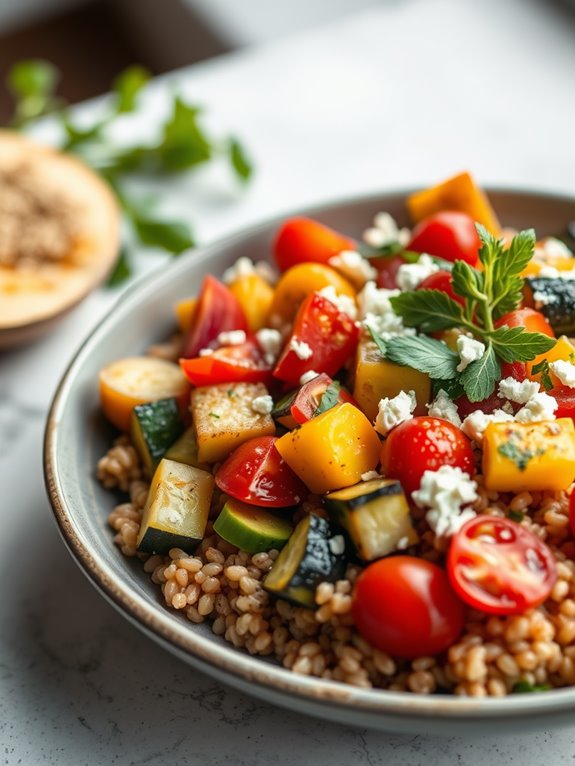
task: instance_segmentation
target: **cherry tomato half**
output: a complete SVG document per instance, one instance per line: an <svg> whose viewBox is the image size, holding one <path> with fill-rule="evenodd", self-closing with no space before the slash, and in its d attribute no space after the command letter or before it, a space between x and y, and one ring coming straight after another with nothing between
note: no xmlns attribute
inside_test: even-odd
<svg viewBox="0 0 575 766"><path fill-rule="evenodd" d="M200 293L183 345L182 358L189 358L196 357L201 349L211 347L220 333L235 330L243 330L247 332L248 328L246 317L240 303L228 288L211 275L207 275L204 279Z"/></svg>
<svg viewBox="0 0 575 766"><path fill-rule="evenodd" d="M355 250L357 242L314 220L302 217L287 220L279 230L273 247L276 263L282 272L295 265L306 262L314 262L327 264L330 258L345 250Z"/></svg>
<svg viewBox="0 0 575 766"><path fill-rule="evenodd" d="M571 417L575 422L575 389L568 386L558 386L547 392L554 397L558 404L558 408L555 413L555 418L560 418Z"/></svg>
<svg viewBox="0 0 575 766"><path fill-rule="evenodd" d="M454 292L452 285L452 281L451 274L445 270L439 270L425 279L418 285L417 290L426 289L432 289L437 290L446 294L460 305L465 306L465 299Z"/></svg>
<svg viewBox="0 0 575 766"><path fill-rule="evenodd" d="M447 567L451 584L461 599L473 607L491 614L508 615L519 614L542 603L548 596L556 580L556 565L554 557L548 546L531 532L509 519L485 515L480 515L467 522L452 539L447 560Z"/></svg>
<svg viewBox="0 0 575 766"><path fill-rule="evenodd" d="M399 480L408 496L419 488L422 476L426 470L435 471L443 465L457 466L472 476L474 472L474 457L470 440L452 423L443 419L426 416L418 416L402 423L392 430L382 446L381 459L382 470L385 476Z"/></svg>
<svg viewBox="0 0 575 766"><path fill-rule="evenodd" d="M286 507L296 505L308 494L308 490L283 459L275 447L276 437L266 436L251 439L238 447L224 462L215 474L215 484L225 493L237 499L256 506L273 507Z"/></svg>
<svg viewBox="0 0 575 766"><path fill-rule="evenodd" d="M455 211L442 211L429 216L416 225L412 232L412 238L406 249L412 251L433 255L449 261L463 260L473 266L477 264L480 242L473 219L467 214Z"/></svg>
<svg viewBox="0 0 575 766"><path fill-rule="evenodd" d="M260 382L267 383L271 382L272 370L259 348L252 340L239 345L221 347L208 356L202 356L190 359L180 359L180 367L191 384L195 386L205 386L223 383L248 382L255 383Z"/></svg>
<svg viewBox="0 0 575 766"><path fill-rule="evenodd" d="M521 308L510 312L499 318L495 323L496 328L506 325L510 328L517 327L523 327L529 332L538 332L548 336L554 338L555 334L548 321L542 313L530 308Z"/></svg>
<svg viewBox="0 0 575 766"><path fill-rule="evenodd" d="M356 581L352 607L353 619L360 634L377 649L392 655L409 659L424 655L434 655L446 650L458 637L464 625L464 606L454 592L444 571L437 565L416 557L400 555L379 560L365 568Z"/></svg>
<svg viewBox="0 0 575 766"><path fill-rule="evenodd" d="M328 388L334 384L334 382L329 375L322 373L301 387L298 392L291 406L290 411L295 423L302 424L310 420L314 415L319 406L323 403L325 409L329 408L322 402ZM343 388L338 383L332 395L333 405L346 402L358 406L352 396Z"/></svg>

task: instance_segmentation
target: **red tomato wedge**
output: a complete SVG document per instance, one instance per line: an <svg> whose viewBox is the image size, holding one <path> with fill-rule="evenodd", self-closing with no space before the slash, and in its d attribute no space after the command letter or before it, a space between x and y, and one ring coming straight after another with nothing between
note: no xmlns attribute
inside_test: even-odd
<svg viewBox="0 0 575 766"><path fill-rule="evenodd" d="M208 348L212 346L220 333L235 330L241 330L248 331L248 324L243 310L238 300L228 288L211 275L207 275L204 279L198 299L183 346L182 357L187 358L196 357L201 349Z"/></svg>
<svg viewBox="0 0 575 766"><path fill-rule="evenodd" d="M447 560L447 569L452 586L461 598L472 607L491 614L506 615L519 614L542 603L549 595L556 580L556 565L554 557L547 545L532 533L509 519L480 515L466 523L452 539Z"/></svg>
<svg viewBox="0 0 575 766"><path fill-rule="evenodd" d="M521 308L510 312L499 318L495 323L496 328L506 325L510 328L519 327L523 327L529 332L538 332L554 338L555 334L548 321L542 313L534 309L528 308Z"/></svg>
<svg viewBox="0 0 575 766"><path fill-rule="evenodd" d="M268 507L288 507L298 504L309 492L305 486L283 459L275 447L276 437L266 436L249 440L236 449L219 468L215 476L215 481L220 490L237 499L253 505Z"/></svg>
<svg viewBox="0 0 575 766"><path fill-rule="evenodd" d="M327 390L331 385L334 392L333 403L331 406L335 406L335 404L347 402L358 406L352 396L344 389L332 380L329 375L323 373L302 386L298 392L290 409L291 414L297 424L302 424L310 420L314 415L320 404L324 404L325 410L329 409L323 401L323 398Z"/></svg>
<svg viewBox="0 0 575 766"><path fill-rule="evenodd" d="M352 608L353 619L360 634L379 650L392 655L409 659L424 655L434 655L447 649L458 637L464 625L464 606L452 589L445 571L435 564L412 556L399 555L385 558L370 564L359 576L356 583Z"/></svg>
<svg viewBox="0 0 575 766"><path fill-rule="evenodd" d="M425 218L413 228L411 240L405 249L421 253L426 253L453 262L457 260L463 260L473 266L477 264L480 245L480 240L475 227L475 223L469 215L456 211L442 211Z"/></svg>
<svg viewBox="0 0 575 766"><path fill-rule="evenodd" d="M437 290L446 294L456 302L463 306L465 305L465 299L454 292L452 285L452 280L450 272L443 270L439 270L425 279L418 285L417 290L426 289L430 289Z"/></svg>
<svg viewBox="0 0 575 766"><path fill-rule="evenodd" d="M398 287L397 280L397 276L400 266L408 262L400 255L385 257L370 259L370 263L377 269L376 283L378 288L395 289Z"/></svg>
<svg viewBox="0 0 575 766"><path fill-rule="evenodd" d="M195 386L204 386L222 383L228 383L243 382L256 383L260 382L267 383L271 382L272 372L271 367L267 364L262 353L257 345L252 340L239 345L222 347L214 351L212 355L179 360L181 369L191 384Z"/></svg>
<svg viewBox="0 0 575 766"><path fill-rule="evenodd" d="M359 335L359 329L350 317L339 310L335 304L317 293L312 293L302 303L295 318L292 333L278 361L273 373L275 378L297 386L302 375L312 370L332 376L340 369L355 350ZM293 348L305 343L304 349L307 353L298 355Z"/></svg>
<svg viewBox="0 0 575 766"><path fill-rule="evenodd" d="M558 404L558 408L555 413L555 418L562 418L569 417L575 420L575 389L561 385L547 392L554 397Z"/></svg>
<svg viewBox="0 0 575 766"><path fill-rule="evenodd" d="M312 219L301 217L287 220L279 230L274 245L274 254L277 265L282 272L297 264L311 262L327 264L330 258L345 250L355 250L357 243L353 240L326 226Z"/></svg>

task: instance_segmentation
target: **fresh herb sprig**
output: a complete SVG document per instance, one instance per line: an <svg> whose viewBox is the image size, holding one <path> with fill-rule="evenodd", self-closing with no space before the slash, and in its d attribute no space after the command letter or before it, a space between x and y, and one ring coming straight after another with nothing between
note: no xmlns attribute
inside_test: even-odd
<svg viewBox="0 0 575 766"><path fill-rule="evenodd" d="M373 337L387 358L401 365L412 367L428 374L435 381L451 382L450 390L461 389L472 402L482 401L492 393L501 374L501 362L528 361L549 350L556 341L541 333L528 332L522 327L494 326L497 320L520 305L524 281L521 274L533 256L535 243L535 232L531 229L516 234L507 250L502 242L478 224L477 229L481 242L479 254L482 269L474 268L464 261L455 261L451 272L453 291L464 300L464 306L441 291L427 289L405 292L390 299L393 309L408 327L415 327L422 333L430 333L451 328L459 328L469 332L486 345L483 357L472 362L460 373L457 369L460 362L459 356L442 342L425 336L399 336L385 342Z"/></svg>
<svg viewBox="0 0 575 766"><path fill-rule="evenodd" d="M160 219L148 200L138 199L128 193L125 182L128 177L136 175L150 177L185 172L218 157L227 158L235 175L242 183L248 181L252 173L252 165L240 142L233 137L218 141L209 136L201 124L201 109L187 103L177 94L173 96L170 115L161 128L159 140L152 144L137 144L120 148L110 140L108 130L117 118L138 111L141 91L149 81L150 74L140 66L129 67L115 79L105 113L90 124L80 126L75 122L71 111L57 93L60 74L52 64L41 59L16 63L8 73L7 84L14 97L15 105L11 126L22 130L41 117L51 114L61 126L63 138L59 148L78 156L100 174L112 187L121 206L129 233L108 284L117 285L132 274L130 243L134 241L149 247L156 247L176 256L194 245L194 237L188 222Z"/></svg>

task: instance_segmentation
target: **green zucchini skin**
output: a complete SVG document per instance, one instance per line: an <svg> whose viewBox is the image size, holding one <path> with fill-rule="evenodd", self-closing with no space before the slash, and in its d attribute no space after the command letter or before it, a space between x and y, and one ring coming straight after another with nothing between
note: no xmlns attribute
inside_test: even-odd
<svg viewBox="0 0 575 766"><path fill-rule="evenodd" d="M344 576L347 563L345 538L328 520L315 514L309 514L300 521L263 583L264 588L275 596L308 608L316 608L315 599L315 591L318 584L325 581L334 582Z"/></svg>
<svg viewBox="0 0 575 766"><path fill-rule="evenodd" d="M532 294L537 292L552 298L552 302L541 305L538 309L547 319L557 335L575 335L575 280L556 278L530 277L526 279L526 287Z"/></svg>
<svg viewBox="0 0 575 766"><path fill-rule="evenodd" d="M172 548L178 548L192 555L196 548L201 543L201 539L193 539L188 536L171 533L166 533L166 531L149 527L138 546L138 550L144 552L152 554L167 555Z"/></svg>
<svg viewBox="0 0 575 766"><path fill-rule="evenodd" d="M135 406L132 411L130 432L132 441L142 460L147 476L150 477L159 463L175 440L180 436L183 430L178 404L175 398L169 398Z"/></svg>
<svg viewBox="0 0 575 766"><path fill-rule="evenodd" d="M214 531L225 540L235 546L252 554L273 549L279 550L285 545L293 531L293 525L285 519L263 508L251 506L236 499L229 498L214 523Z"/></svg>

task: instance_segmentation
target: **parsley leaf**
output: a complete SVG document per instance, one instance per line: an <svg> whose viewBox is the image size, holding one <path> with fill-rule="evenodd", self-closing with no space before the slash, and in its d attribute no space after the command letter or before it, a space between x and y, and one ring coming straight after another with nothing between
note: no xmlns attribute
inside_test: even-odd
<svg viewBox="0 0 575 766"><path fill-rule="evenodd" d="M137 217L133 219L133 224L141 242L146 245L159 247L164 249L174 255L178 255L194 246L194 241L189 226L183 222L167 221L161 221Z"/></svg>
<svg viewBox="0 0 575 766"><path fill-rule="evenodd" d="M532 367L532 373L536 375L539 374L541 375L540 380L541 384L546 391L553 388L553 382L551 378L550 371L549 363L547 359L543 359L542 361Z"/></svg>
<svg viewBox="0 0 575 766"><path fill-rule="evenodd" d="M229 151L230 153L230 160L233 168L238 178L243 182L247 181L251 177L253 170L252 165L245 152L244 148L237 139L233 138L230 141Z"/></svg>
<svg viewBox="0 0 575 766"><path fill-rule="evenodd" d="M22 127L41 116L51 113L60 106L60 101L55 95L55 90L60 78L59 72L50 62L40 59L17 62L10 70L7 77L7 85L16 100L15 112L11 123L17 127Z"/></svg>
<svg viewBox="0 0 575 766"><path fill-rule="evenodd" d="M501 368L492 345L489 343L482 357L470 363L461 374L460 381L468 398L472 402L478 402L483 400L489 396L494 391L496 382L501 378Z"/></svg>
<svg viewBox="0 0 575 766"><path fill-rule="evenodd" d="M118 114L132 112L136 107L137 96L150 79L150 74L145 68L135 65L129 67L120 74L113 83L113 87L116 97L116 111Z"/></svg>
<svg viewBox="0 0 575 766"><path fill-rule="evenodd" d="M457 366L460 360L458 355L442 342L422 335L423 336L403 336L391 338L386 345L386 358L402 366L407 366L428 374L434 379L451 380L457 377Z"/></svg>
<svg viewBox="0 0 575 766"><path fill-rule="evenodd" d="M329 384L321 398L320 402L313 414L314 417L323 413L334 407L339 401L341 385L338 381L334 381Z"/></svg>
<svg viewBox="0 0 575 766"><path fill-rule="evenodd" d="M519 361L530 361L540 354L544 353L552 348L557 340L541 333L528 332L522 327L516 327L510 328L505 325L495 330L489 337L494 346L498 356L504 361L508 362Z"/></svg>
<svg viewBox="0 0 575 766"><path fill-rule="evenodd" d="M437 290L424 289L415 291L405 292L389 299L395 313L403 318L404 325L412 327L416 327L422 332L431 332L456 326L464 323L462 307L446 294Z"/></svg>

